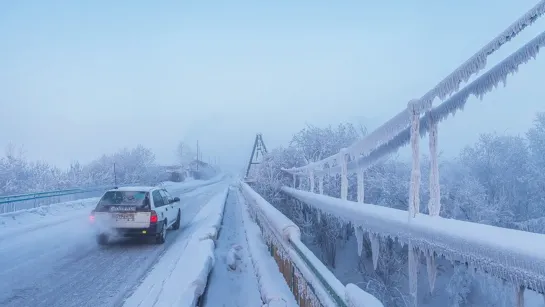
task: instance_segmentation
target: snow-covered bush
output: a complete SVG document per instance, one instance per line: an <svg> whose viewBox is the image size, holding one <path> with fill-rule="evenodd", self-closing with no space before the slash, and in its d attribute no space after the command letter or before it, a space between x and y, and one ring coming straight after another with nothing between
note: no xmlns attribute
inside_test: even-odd
<svg viewBox="0 0 545 307"><path fill-rule="evenodd" d="M113 154L104 155L86 165L76 162L72 163L68 169L64 170L41 161L31 162L26 159L22 151L17 152L12 146L7 149L5 157L0 157L0 195L5 195L63 189L75 187L86 187L108 185L114 185L114 164L118 184L155 184L159 175L155 163L155 156L151 150L140 145L132 149L123 149Z"/></svg>

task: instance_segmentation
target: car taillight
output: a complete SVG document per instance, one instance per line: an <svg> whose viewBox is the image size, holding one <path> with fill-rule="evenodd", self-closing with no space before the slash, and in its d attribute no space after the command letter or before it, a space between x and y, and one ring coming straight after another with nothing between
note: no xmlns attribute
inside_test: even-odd
<svg viewBox="0 0 545 307"><path fill-rule="evenodd" d="M158 219L158 217L155 211L153 210L152 209L150 219L150 223L157 223Z"/></svg>
<svg viewBox="0 0 545 307"><path fill-rule="evenodd" d="M95 219L94 212L95 214L94 210L93 210L90 215L89 217L89 221L92 222L96 221L95 220Z"/></svg>

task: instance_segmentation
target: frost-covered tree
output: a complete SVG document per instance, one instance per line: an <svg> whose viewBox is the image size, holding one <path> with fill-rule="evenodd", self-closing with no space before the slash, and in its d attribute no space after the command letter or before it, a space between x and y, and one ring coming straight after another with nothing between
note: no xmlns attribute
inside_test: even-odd
<svg viewBox="0 0 545 307"><path fill-rule="evenodd" d="M6 195L55 190L76 187L85 187L109 185L114 185L114 178L113 165L116 164L116 173L119 184L156 184L158 175L155 165L155 156L151 150L140 145L132 149L123 149L114 154L104 155L84 166L78 162L73 162L67 170L61 170L42 161L29 162L25 157L23 150L16 150L14 146L9 146L4 157L0 157L0 195Z"/></svg>
<svg viewBox="0 0 545 307"><path fill-rule="evenodd" d="M476 143L462 150L457 158L440 162L441 216L449 218L545 233L545 151L545 113L538 113L532 128L523 136L502 135L495 133L483 134ZM293 186L293 178L279 169L283 167L301 166L337 153L341 148L349 146L361 134L349 125L342 125L336 128L308 126L294 135L289 147L274 149L258 171L256 190L301 227L304 242L312 248L335 273L335 255L346 250L344 246L352 230L339 223L326 223L330 219L336 219L289 198L278 190L281 185ZM439 258L438 282L446 286L435 288L434 293L421 296L420 306L501 306L513 301L513 291L509 284L471 272L463 264L453 263ZM356 263L348 264L358 269L362 287L381 299L388 306L405 306L407 291L403 286L407 284L407 250L390 240L380 240L381 256L376 270L372 269L370 241L365 235L362 255ZM410 173L411 168L408 162L393 157L365 171L365 202L399 209L407 210ZM427 212L429 161L425 155L421 160L421 212ZM340 195L340 176L325 176L324 181L324 194L336 197ZM352 174L349 178L349 200L356 200L356 179ZM349 277L338 275L342 282L354 282L354 276ZM304 178L300 187L308 190L308 181ZM428 283L424 276L421 283Z"/></svg>

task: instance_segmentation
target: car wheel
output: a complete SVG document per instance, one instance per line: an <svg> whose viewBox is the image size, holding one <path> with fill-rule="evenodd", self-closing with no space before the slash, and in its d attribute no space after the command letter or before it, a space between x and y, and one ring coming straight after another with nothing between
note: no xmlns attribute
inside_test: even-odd
<svg viewBox="0 0 545 307"><path fill-rule="evenodd" d="M164 220L162 225L162 229L160 233L156 235L156 242L157 244L161 244L165 243L166 240L167 224L166 220Z"/></svg>
<svg viewBox="0 0 545 307"><path fill-rule="evenodd" d="M98 234L96 238L98 244L101 245L107 245L109 240L109 238L107 234Z"/></svg>
<svg viewBox="0 0 545 307"><path fill-rule="evenodd" d="M180 210L178 210L176 222L172 225L173 230L178 230L180 228L181 220L181 214Z"/></svg>

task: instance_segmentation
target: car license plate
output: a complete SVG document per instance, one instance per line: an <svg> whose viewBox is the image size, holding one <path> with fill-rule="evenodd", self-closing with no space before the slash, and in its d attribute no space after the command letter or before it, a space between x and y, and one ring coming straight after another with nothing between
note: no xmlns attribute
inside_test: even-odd
<svg viewBox="0 0 545 307"><path fill-rule="evenodd" d="M135 220L134 213L116 213L115 216L116 221L133 221Z"/></svg>

